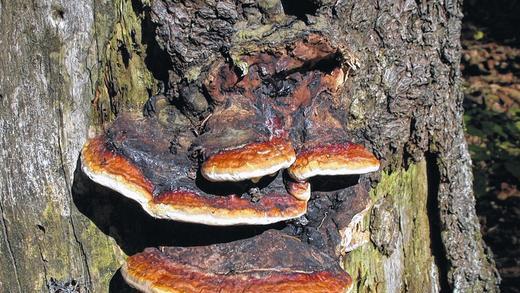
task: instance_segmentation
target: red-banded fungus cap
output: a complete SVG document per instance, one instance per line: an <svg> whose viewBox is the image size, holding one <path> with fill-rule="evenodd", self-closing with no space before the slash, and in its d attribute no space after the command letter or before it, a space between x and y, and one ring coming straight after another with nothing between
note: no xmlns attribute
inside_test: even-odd
<svg viewBox="0 0 520 293"><path fill-rule="evenodd" d="M341 118L344 112L332 99L314 99L310 105L304 109L304 114L298 118L305 120L304 127L304 140L302 146L297 155L296 161L288 170L289 175L297 181L302 181L314 176L327 175L341 175L362 174L379 170L380 164L376 157L364 147L360 145L345 141L344 138L348 135Z"/></svg>
<svg viewBox="0 0 520 293"><path fill-rule="evenodd" d="M362 174L379 170L380 164L376 157L363 146L351 143L336 143L316 146L309 149L304 150L299 153L295 162L288 170L289 175L297 180L301 181L317 175L339 175Z"/></svg>
<svg viewBox="0 0 520 293"><path fill-rule="evenodd" d="M301 242L297 239L274 230L270 230L253 238L228 243L197 247L180 247L148 248L143 252L129 257L126 264L122 268L122 274L125 280L132 286L144 292L219 292L223 293L232 292L275 292L280 293L347 292L352 285L351 277L341 268L335 259Z"/></svg>
<svg viewBox="0 0 520 293"><path fill-rule="evenodd" d="M274 123L273 120L279 122L278 118L271 116L275 115L271 106L259 101L256 105L250 97L237 96L229 100L226 105L217 106L215 111L205 124L204 133L196 139L200 149L206 158L201 167L201 174L208 180L214 182L221 182L225 181L234 182L250 179L256 181L261 177L275 173L290 166L294 161L296 156L292 145L285 132L278 123Z"/></svg>
<svg viewBox="0 0 520 293"><path fill-rule="evenodd" d="M288 168L294 162L296 158L295 152L290 141L278 138L276 138L268 141L248 144L242 147L229 150L222 151L212 156L203 163L201 170L202 175L207 179L211 181L240 181L248 179L257 178L275 173L279 170Z"/></svg>
<svg viewBox="0 0 520 293"><path fill-rule="evenodd" d="M88 141L81 152L82 171L94 181L138 202L153 217L213 225L268 224L299 217L306 212L306 202L299 200L287 193L280 173L268 186L256 190L254 201L248 193L250 186L246 184L235 186L213 186L220 183L208 183L196 177L197 163L190 160L186 150L189 145L182 136L175 134L177 140L175 153L171 151L172 146L167 131L153 119L138 119L121 115L104 134ZM217 193L223 189L226 193Z"/></svg>

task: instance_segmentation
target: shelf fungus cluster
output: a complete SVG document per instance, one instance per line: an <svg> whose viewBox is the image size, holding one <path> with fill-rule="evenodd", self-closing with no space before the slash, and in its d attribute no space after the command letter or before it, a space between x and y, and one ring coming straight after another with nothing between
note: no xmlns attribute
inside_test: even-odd
<svg viewBox="0 0 520 293"><path fill-rule="evenodd" d="M83 148L81 157L82 169L92 180L136 201L153 217L210 225L264 225L301 217L306 213L313 186L309 178L322 176L361 174L379 170L379 161L365 147L346 141L344 110L340 108L337 96L346 76L336 60L339 53L322 37L312 34L293 43L263 51L246 54L240 58L241 64L247 64L247 70L241 72L232 65L222 62L213 65L202 83L212 111L198 127L201 131L166 124L156 117L141 117L130 114L121 114L103 134L88 141ZM331 258L297 239L276 231L269 231L250 239L201 247L148 249L129 258L122 271L126 280L133 286L146 292L343 292L351 285L351 279Z"/></svg>

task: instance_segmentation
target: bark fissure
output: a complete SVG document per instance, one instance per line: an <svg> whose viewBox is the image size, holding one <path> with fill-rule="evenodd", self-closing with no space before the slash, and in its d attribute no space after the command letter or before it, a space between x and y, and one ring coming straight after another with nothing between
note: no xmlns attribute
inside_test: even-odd
<svg viewBox="0 0 520 293"><path fill-rule="evenodd" d="M39 253L40 259L41 260L44 274L44 283L49 289L49 284L50 280L48 278L47 266L47 262L45 258L44 257L42 249L40 243L37 244Z"/></svg>
<svg viewBox="0 0 520 293"><path fill-rule="evenodd" d="M441 220L440 218L438 202L440 177L438 166L436 165L437 157L432 154L426 154L427 182L428 186L427 201L427 206L428 220L430 228L430 235L431 243L430 248L436 265L438 269L438 275L440 288L440 292L449 292L448 271L448 266L446 256L446 252L441 237L441 232L439 224Z"/></svg>
<svg viewBox="0 0 520 293"><path fill-rule="evenodd" d="M63 143L64 131L65 128L63 118L63 112L62 103L58 102L58 124L59 126L57 130L57 143L59 154L60 163L61 171L66 188L66 191L69 196L69 201L68 199L69 206L72 211L73 205L72 200L72 187L66 171L65 155ZM91 285L91 277L90 270L88 262L88 258L82 243L78 237L75 225L72 214L68 218L68 222L70 223L73 237L80 250L81 258L83 263L82 267L86 270L86 274L87 284L89 288Z"/></svg>
<svg viewBox="0 0 520 293"><path fill-rule="evenodd" d="M76 224L75 223L71 216L69 221L71 225L72 230L72 234L80 250L81 256L83 262L83 266L86 271L86 277L87 285L89 288L92 284L90 269L88 262L88 257L85 250L84 246L82 242L79 238L77 234ZM71 208L72 206L72 202L71 204Z"/></svg>
<svg viewBox="0 0 520 293"><path fill-rule="evenodd" d="M18 268L17 264L16 259L14 256L8 233L8 229L4 212L4 209L1 202L0 203L0 212L2 216L2 230L10 259L12 263L14 275L17 284L18 290L19 293L23 292L22 291L22 287L18 274Z"/></svg>

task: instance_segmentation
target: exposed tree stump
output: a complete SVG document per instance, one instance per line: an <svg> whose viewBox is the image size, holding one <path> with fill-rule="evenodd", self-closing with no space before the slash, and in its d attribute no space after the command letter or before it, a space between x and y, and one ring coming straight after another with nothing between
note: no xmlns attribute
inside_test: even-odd
<svg viewBox="0 0 520 293"><path fill-rule="evenodd" d="M205 245L252 237L268 229L278 229L343 260L344 267L351 273L356 291L423 291L427 287L433 292L450 289L468 292L496 290L497 276L484 251L474 206L470 160L463 134L459 63L460 57L459 39L461 14L459 2L331 1L161 1L79 1L61 4L45 1L30 4L18 0L0 3L0 143L0 192L1 231L0 246L0 292L35 292L70 286L92 291L121 290L120 277L116 272L124 262L125 256L140 252L147 247ZM341 130L346 138L373 151L383 164L380 175L366 175L345 181L339 190L324 189L328 196L312 195L305 219L262 227L219 228L158 220L149 216L135 203L90 181L78 168L78 154L89 133L101 133L105 123L126 112L153 114L165 123L171 123L172 112L180 112L194 132L213 110L206 81L216 64L226 64L238 78L248 73L251 54L261 52L279 52L281 46L304 40L311 35L319 35L335 49L331 62L320 63L315 69L341 68L347 77L335 96ZM346 254L345 234L352 231L358 236L349 248L357 248ZM266 93L284 88L274 83L266 85ZM341 205L349 197L349 207L356 206L355 212ZM309 48L297 54L311 54Z"/></svg>

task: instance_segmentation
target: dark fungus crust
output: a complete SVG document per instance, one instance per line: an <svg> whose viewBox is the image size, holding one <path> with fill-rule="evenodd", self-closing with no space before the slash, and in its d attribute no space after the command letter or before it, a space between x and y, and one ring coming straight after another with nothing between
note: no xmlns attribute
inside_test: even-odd
<svg viewBox="0 0 520 293"><path fill-rule="evenodd" d="M218 136L222 141L221 135L243 133L241 137L244 141L264 140L268 137L291 137L296 147L301 144L302 136L301 130L305 129L305 109L322 105L325 112L334 112L334 116L342 112L335 97L339 87L343 82L345 76L338 60L339 54L335 48L321 36L312 34L296 42L263 52L253 52L243 55L236 63L243 67L240 72L235 66L223 63L216 63L206 80L205 86L211 99L216 106L213 114L207 122L204 135L200 139L202 144L219 148L219 142L212 143ZM207 151L210 156L215 150L208 147ZM335 128L341 128L341 123L336 121ZM330 114L326 113L322 117L329 119ZM247 132L251 127L254 131ZM237 130L230 133L229 129ZM332 126L327 121L327 127Z"/></svg>
<svg viewBox="0 0 520 293"><path fill-rule="evenodd" d="M341 268L335 259L301 242L297 239L275 230L270 230L253 238L222 244L198 247L175 247L149 248L143 252L130 257L122 269L122 273L126 281L136 288L145 292L282 292L346 292L352 285L351 277Z"/></svg>
<svg viewBox="0 0 520 293"><path fill-rule="evenodd" d="M339 257L344 254L349 243L345 243L347 228L355 216L361 213L371 205L370 197L368 192L370 188L370 184L367 178L361 178L354 176L319 176L311 179L311 183L313 188L313 200L309 202L307 212L305 216L308 221L307 225L301 226L294 222L289 224L283 231L295 236L326 253L332 256Z"/></svg>
<svg viewBox="0 0 520 293"><path fill-rule="evenodd" d="M352 174L354 167L360 174L376 170L380 164L373 155L361 146L346 142L347 133L344 128L345 110L340 108L337 98L339 89L346 77L339 63L340 53L323 37L315 34L311 34L291 44L274 49L242 55L237 63L241 66L240 70L228 64L218 63L210 73L205 83L208 94L216 106L212 115L207 121L203 134L198 139L202 152L215 170L226 169L228 161L214 159L221 156L222 149L268 142L274 139L283 140L289 139L296 150L304 150L315 149L313 159L319 160L308 167L314 168L315 163L325 168L323 172L312 170L294 178L300 180L316 175ZM333 156L318 156L319 150L336 150L340 148L360 151L335 152ZM302 164L309 157L300 152L297 160ZM373 168L362 168L362 161L369 156L365 162ZM275 167L276 160L268 160L271 164ZM331 169L344 171L335 174ZM224 174L220 177L231 177L231 174ZM334 166L335 160L339 162Z"/></svg>
<svg viewBox="0 0 520 293"><path fill-rule="evenodd" d="M93 181L111 188L140 203L144 209L154 217L213 225L268 224L301 216L306 210L306 202L298 200L287 193L280 175L267 182L261 182L257 185L247 182L241 182L230 185L221 185L204 181L197 173L196 161L189 160L187 153L180 145L172 154L168 132L152 119L132 118L124 114L116 120L107 133L91 140L84 146L82 153L82 169ZM255 188L254 195L248 190Z"/></svg>
<svg viewBox="0 0 520 293"><path fill-rule="evenodd" d="M83 171L93 180L139 202L144 209L154 217L214 225L267 224L300 217L305 214L310 196L310 185L303 181L309 177L319 175L351 174L354 168L356 174L374 171L379 167L377 159L363 147L346 142L345 113L337 101L338 90L346 77L339 63L340 53L322 35L310 34L290 43L244 54L231 65L218 62L207 74L204 84L208 100L212 105L212 112L199 125L183 126L177 121L189 121L178 111L170 111L168 124L159 116L140 118L127 114L119 116L105 133L87 143L82 154ZM279 171L290 167L296 160L297 166L290 173L299 184L287 179L285 173ZM363 162L373 164L368 168L363 168Z"/></svg>

